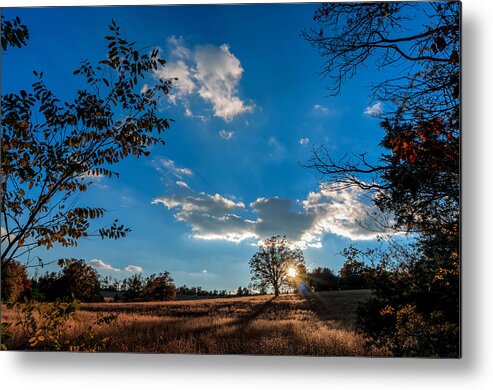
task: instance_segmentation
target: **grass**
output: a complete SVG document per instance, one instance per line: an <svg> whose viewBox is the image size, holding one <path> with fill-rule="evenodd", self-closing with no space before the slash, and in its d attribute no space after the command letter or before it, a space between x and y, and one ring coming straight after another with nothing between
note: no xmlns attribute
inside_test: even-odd
<svg viewBox="0 0 493 390"><path fill-rule="evenodd" d="M110 342L106 350L117 352L189 353L204 354L254 354L287 355L349 356L383 355L382 351L364 348L365 340L354 331L354 312L359 302L368 297L369 291L340 291L310 294L306 299L293 294L283 295L276 299L269 295L262 296L145 303L104 303L82 304L81 310L75 313L67 329L67 336L76 334L93 322L98 315L117 314L117 319L109 325L96 326L94 330L97 338L109 337ZM12 341L6 346L14 349L23 343L21 329L14 329ZM15 321L16 313L12 310L3 310L2 321Z"/></svg>

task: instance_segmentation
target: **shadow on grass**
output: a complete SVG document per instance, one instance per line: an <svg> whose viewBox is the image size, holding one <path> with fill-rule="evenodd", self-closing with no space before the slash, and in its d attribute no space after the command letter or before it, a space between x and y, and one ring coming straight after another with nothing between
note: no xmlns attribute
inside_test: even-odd
<svg viewBox="0 0 493 390"><path fill-rule="evenodd" d="M356 310L359 304L364 301L369 297L369 290L358 290L346 292L333 291L331 292L314 292L307 290L303 296L312 311L323 321L335 321L346 327L352 328L354 324Z"/></svg>

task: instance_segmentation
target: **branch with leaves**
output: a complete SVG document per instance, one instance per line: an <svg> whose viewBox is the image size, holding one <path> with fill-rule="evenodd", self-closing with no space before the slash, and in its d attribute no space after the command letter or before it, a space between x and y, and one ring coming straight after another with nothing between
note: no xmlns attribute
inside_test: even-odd
<svg viewBox="0 0 493 390"><path fill-rule="evenodd" d="M108 51L106 57L95 65L85 60L73 73L84 79L85 88L77 90L72 101L60 101L43 81L43 73L34 71L36 80L32 85L33 91L22 90L17 93L5 93L2 97L3 116L2 121L1 191L2 223L5 229L2 233L2 261L19 258L41 245L48 249L57 243L63 246L75 246L80 238L92 236L117 239L125 236L130 231L116 220L109 226L104 226L94 231L89 230L92 221L104 217L106 209L80 205L80 197L94 182L93 178L119 176L112 167L129 156L139 157L148 156L151 145L164 144L162 134L170 128L171 119L162 118L158 108L159 101L168 93L172 81L161 79L153 86L141 91L140 82L166 64L156 48L150 53L142 53L135 48L135 42L129 42L123 36L118 25L113 21L109 27L110 35L105 37ZM14 46L18 43L7 30L2 30L2 40Z"/></svg>

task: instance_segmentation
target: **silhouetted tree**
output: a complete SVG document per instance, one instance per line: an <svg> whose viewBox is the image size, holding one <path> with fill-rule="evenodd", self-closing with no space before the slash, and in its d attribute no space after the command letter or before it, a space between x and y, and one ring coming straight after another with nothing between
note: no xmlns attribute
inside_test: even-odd
<svg viewBox="0 0 493 390"><path fill-rule="evenodd" d="M74 298L84 302L101 301L102 297L100 293L100 287L99 276L95 270L91 266L86 264L83 260L72 260L62 271L60 277L57 282L58 293L60 297L65 297L71 299L73 295Z"/></svg>
<svg viewBox="0 0 493 390"><path fill-rule="evenodd" d="M124 279L122 283L123 295L123 300L128 301L137 301L140 299L145 282L144 279L140 273L136 273L130 277Z"/></svg>
<svg viewBox="0 0 493 390"><path fill-rule="evenodd" d="M36 286L37 290L39 294L39 299L47 301L53 301L58 298L61 298L60 293L59 278L60 280L60 273L53 272L49 273L47 272L46 274L42 275L37 279Z"/></svg>
<svg viewBox="0 0 493 390"><path fill-rule="evenodd" d="M356 260L359 253L359 251L353 247L343 249L342 254L347 258L339 272L339 284L342 289L363 289L368 288L367 276L368 266L366 266L364 262Z"/></svg>
<svg viewBox="0 0 493 390"><path fill-rule="evenodd" d="M287 287L292 285L288 271L291 268L297 269L305 263L302 251L298 248L292 246L286 237L274 236L265 240L260 247L258 252L254 254L249 263L252 275L252 285L261 290L271 287L274 291L275 297L279 296L282 287Z"/></svg>

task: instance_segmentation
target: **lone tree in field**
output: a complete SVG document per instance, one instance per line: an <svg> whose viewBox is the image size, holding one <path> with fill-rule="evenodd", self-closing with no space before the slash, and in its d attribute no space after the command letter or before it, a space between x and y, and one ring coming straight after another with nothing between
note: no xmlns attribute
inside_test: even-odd
<svg viewBox="0 0 493 390"><path fill-rule="evenodd" d="M269 288L273 289L276 298L279 296L281 288L291 286L292 282L296 275L305 269L305 261L302 251L298 248L293 248L291 244L286 237L275 236L266 239L260 247L258 252L254 254L249 263L252 275L252 283L253 287L262 290Z"/></svg>
<svg viewBox="0 0 493 390"><path fill-rule="evenodd" d="M39 246L49 249L55 245L75 246L80 238L91 236L117 239L125 236L130 231L116 220L112 224L89 230L91 221L103 217L106 209L80 205L80 197L96 179L103 176L110 177L119 175L112 167L127 157L148 156L151 145L164 144L162 133L169 128L170 120L160 117L158 101L167 94L171 81L161 79L153 86L142 89L143 79L166 64L158 55L158 49L144 53L137 50L135 44L126 40L114 20L109 26L109 35L105 37L108 53L95 65L85 60L72 73L83 79L83 86L75 92L72 99L61 102L43 81L43 72L33 71L35 78L31 90L5 91L2 96L2 119L1 181L2 245L1 261L2 267L17 259L32 259L31 251ZM2 46L5 51L26 45L30 33L17 17L13 22L2 19ZM38 257L39 265L44 263Z"/></svg>

